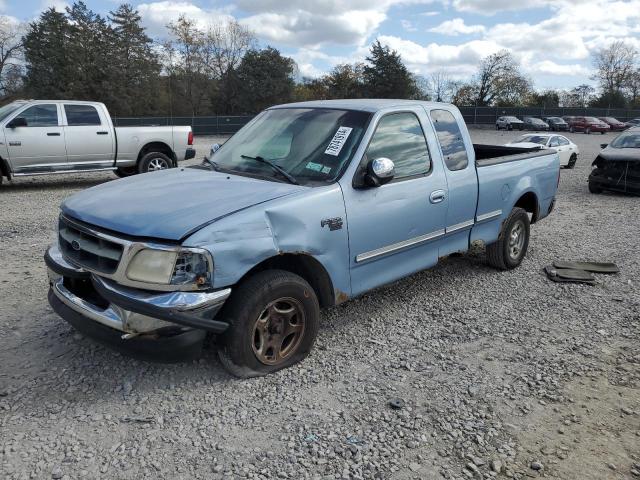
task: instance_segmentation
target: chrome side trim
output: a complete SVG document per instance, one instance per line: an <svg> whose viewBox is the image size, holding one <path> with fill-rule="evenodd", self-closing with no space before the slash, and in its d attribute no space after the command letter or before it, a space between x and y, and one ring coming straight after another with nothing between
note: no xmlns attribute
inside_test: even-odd
<svg viewBox="0 0 640 480"><path fill-rule="evenodd" d="M373 259L381 256L386 255L411 247L436 239L445 235L445 229L440 230L423 235L399 242L364 253L357 255L355 259L356 263L358 263Z"/></svg>
<svg viewBox="0 0 640 480"><path fill-rule="evenodd" d="M486 221L502 215L502 210L494 210L496 211L489 212L485 214L479 215L476 218L476 222L478 223Z"/></svg>
<svg viewBox="0 0 640 480"><path fill-rule="evenodd" d="M447 227L446 228L446 232L447 234L457 232L457 231L465 229L474 225L474 223L475 223L473 219L466 221Z"/></svg>

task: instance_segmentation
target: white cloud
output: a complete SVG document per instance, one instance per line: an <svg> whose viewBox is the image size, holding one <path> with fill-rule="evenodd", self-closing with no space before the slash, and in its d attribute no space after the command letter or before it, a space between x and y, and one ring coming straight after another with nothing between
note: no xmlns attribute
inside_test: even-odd
<svg viewBox="0 0 640 480"><path fill-rule="evenodd" d="M440 12L436 11L427 11L419 14L419 15L429 17L436 16L440 14Z"/></svg>
<svg viewBox="0 0 640 480"><path fill-rule="evenodd" d="M414 32L418 30L416 26L410 21L405 19L401 19L400 22L403 29L409 32Z"/></svg>
<svg viewBox="0 0 640 480"><path fill-rule="evenodd" d="M475 13L485 15L493 15L499 12L521 10L533 8L539 8L554 4L564 3L563 0L540 0L536 1L526 0L453 0L451 3L452 7L458 11ZM449 3L445 1L444 3Z"/></svg>
<svg viewBox="0 0 640 480"><path fill-rule="evenodd" d="M438 70L444 70L454 76L462 77L470 75L475 72L478 62L484 57L499 50L500 46L490 41L476 40L457 45L449 45L433 43L424 46L412 41L393 36L379 36L380 42L397 51L412 71L424 74Z"/></svg>
<svg viewBox="0 0 640 480"><path fill-rule="evenodd" d="M42 0L40 3L40 9L35 13L39 13L52 7L59 12L65 12L67 7L71 7L69 3L63 0Z"/></svg>
<svg viewBox="0 0 640 480"><path fill-rule="evenodd" d="M166 0L164 1L139 4L137 8L141 16L150 36L155 37L165 37L167 34L166 25L176 20L182 15L195 20L200 27L204 28L211 24L228 21L232 19L229 8L212 10L205 10L187 1L178 1Z"/></svg>
<svg viewBox="0 0 640 480"><path fill-rule="evenodd" d="M460 34L466 35L485 32L485 27L482 25L466 25L462 18L454 18L454 19L445 21L429 30L431 32L447 35L456 36Z"/></svg>

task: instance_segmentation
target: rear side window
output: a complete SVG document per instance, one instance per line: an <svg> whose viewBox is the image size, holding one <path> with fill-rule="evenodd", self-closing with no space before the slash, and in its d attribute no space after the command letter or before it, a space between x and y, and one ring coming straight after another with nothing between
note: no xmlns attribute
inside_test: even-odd
<svg viewBox="0 0 640 480"><path fill-rule="evenodd" d="M368 160L384 157L391 159L395 166L395 179L427 174L431 169L431 160L424 134L418 119L415 114L406 112L386 115L379 122L366 153Z"/></svg>
<svg viewBox="0 0 640 480"><path fill-rule="evenodd" d="M25 118L28 127L43 127L58 126L58 119L57 106L54 104L39 104L28 108L17 116Z"/></svg>
<svg viewBox="0 0 640 480"><path fill-rule="evenodd" d="M68 126L84 126L101 125L100 117L95 107L88 105L64 105L67 121Z"/></svg>
<svg viewBox="0 0 640 480"><path fill-rule="evenodd" d="M442 151L445 163L450 172L464 169L468 166L468 160L466 148L458 125L452 113L446 110L431 110L430 114Z"/></svg>

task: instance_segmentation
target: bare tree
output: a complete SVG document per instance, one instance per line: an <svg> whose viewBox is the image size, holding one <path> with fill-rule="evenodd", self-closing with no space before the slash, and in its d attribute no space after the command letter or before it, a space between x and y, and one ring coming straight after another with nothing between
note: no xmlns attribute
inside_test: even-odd
<svg viewBox="0 0 640 480"><path fill-rule="evenodd" d="M197 115L207 94L209 66L207 65L206 42L205 34L198 27L195 21L184 16L180 16L178 20L167 25L172 38L164 44L164 61L165 69L169 76L172 88L179 92L181 97L189 104L192 115Z"/></svg>
<svg viewBox="0 0 640 480"><path fill-rule="evenodd" d="M438 71L430 74L428 81L428 90L434 100L440 102L446 102L450 101L452 96L453 96L452 81L451 77L444 71Z"/></svg>
<svg viewBox="0 0 640 480"><path fill-rule="evenodd" d="M206 65L213 73L214 78L222 79L232 70L238 67L242 58L247 51L255 45L256 41L254 34L247 28L241 25L237 21L233 20L226 23L221 23L210 25L204 35L204 52L206 60Z"/></svg>
<svg viewBox="0 0 640 480"><path fill-rule="evenodd" d="M476 92L476 106L486 106L498 103L503 105L521 103L522 99L528 94L531 88L531 81L520 72L520 66L509 51L502 50L483 59L473 82Z"/></svg>
<svg viewBox="0 0 640 480"><path fill-rule="evenodd" d="M23 64L23 45L22 40L23 30L23 26L7 16L0 16L0 96L4 97L17 91L20 87Z"/></svg>
<svg viewBox="0 0 640 480"><path fill-rule="evenodd" d="M570 93L574 94L577 100L577 106L584 108L588 106L595 92L594 88L587 84L582 84L572 89Z"/></svg>
<svg viewBox="0 0 640 480"><path fill-rule="evenodd" d="M626 88L628 92L629 96L629 100L632 106L637 106L640 100L640 69L635 69L630 75L627 84Z"/></svg>
<svg viewBox="0 0 640 480"><path fill-rule="evenodd" d="M638 51L631 45L619 40L612 43L607 47L599 50L593 55L593 62L596 72L592 79L598 80L604 93L610 95L619 94L627 84L636 67L636 61L638 57Z"/></svg>

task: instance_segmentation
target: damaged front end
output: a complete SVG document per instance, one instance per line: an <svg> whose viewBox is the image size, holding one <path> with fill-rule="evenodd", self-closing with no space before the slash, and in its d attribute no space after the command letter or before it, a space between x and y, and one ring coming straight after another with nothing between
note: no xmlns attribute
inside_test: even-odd
<svg viewBox="0 0 640 480"><path fill-rule="evenodd" d="M640 195L640 158L630 158L627 156L621 156L609 157L601 154L592 163L593 169L589 177L589 190L593 193L598 193L604 190L607 190L631 194Z"/></svg>

